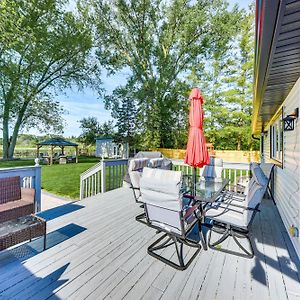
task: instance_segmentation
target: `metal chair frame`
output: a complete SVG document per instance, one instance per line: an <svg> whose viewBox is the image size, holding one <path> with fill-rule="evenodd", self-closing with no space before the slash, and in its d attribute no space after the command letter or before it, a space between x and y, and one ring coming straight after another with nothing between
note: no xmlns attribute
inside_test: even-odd
<svg viewBox="0 0 300 300"><path fill-rule="evenodd" d="M204 223L204 226L210 228L208 238L208 246L212 249L223 252L247 258L254 258L254 252L253 247L250 236L249 231L256 213L260 211L258 208L259 204L254 208L248 207L238 204L231 203L235 199L233 195L230 196L232 200L224 202L225 206L222 206L222 201L219 207L224 209L221 213L210 218L212 221L212 225ZM235 208L241 208L245 210L249 210L253 211L250 222L247 227L248 228L244 228L216 220L213 219L224 214L229 211ZM227 249L221 248L221 244L229 237L232 237L234 241L237 245L244 253L241 253ZM222 235L217 241L211 243L211 238L212 232ZM242 239L244 238L248 241L249 251L240 243L238 239ZM209 209L213 208L207 208L206 213ZM238 201L242 203L239 199Z"/></svg>
<svg viewBox="0 0 300 300"><path fill-rule="evenodd" d="M191 232L194 227L198 224L199 230L199 239L201 243L204 250L207 250L207 244L204 236L202 230L202 226L203 214L202 207L200 203L193 205L191 212L189 216L193 213L195 217L194 221L190 224L188 230L185 229L184 224L186 216L184 216L182 211L178 212L180 216L180 222L182 235L177 233L168 231L159 226L153 225L149 219L147 211L147 204L145 204L146 221L146 225L157 230L157 233L163 233L163 235L150 245L147 250L148 254L157 259L178 270L183 270L187 269L192 262L200 251L202 246L198 242L188 238L189 233ZM164 249L173 245L175 246L178 263L172 261L164 257L156 252L156 251ZM184 256L183 247L184 245L196 249L190 259L186 263ZM200 217L197 211L198 209L200 213Z"/></svg>

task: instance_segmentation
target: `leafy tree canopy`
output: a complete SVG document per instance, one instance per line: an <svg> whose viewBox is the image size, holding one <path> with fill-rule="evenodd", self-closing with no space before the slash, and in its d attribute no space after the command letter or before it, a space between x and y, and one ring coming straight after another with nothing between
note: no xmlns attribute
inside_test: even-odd
<svg viewBox="0 0 300 300"><path fill-rule="evenodd" d="M76 12L65 12L66 1L60 0L19 0L15 1L3 0L0 3L0 119L2 124L3 138L3 158L12 158L19 131L23 128L30 127L35 127L41 130L53 130L58 132L62 130L62 109L58 102L52 99L57 92L76 84L79 88L91 83L98 74L96 64L90 59L92 43L92 32L89 24L86 20L86 11L79 7Z"/></svg>
<svg viewBox="0 0 300 300"><path fill-rule="evenodd" d="M98 137L113 137L115 133L114 131L114 127L112 121L105 122L101 124L101 123L98 122L97 118L93 117L88 117L80 120L80 127L82 131L81 135L79 136L78 141L82 143L86 146L90 146L95 144L95 139Z"/></svg>
<svg viewBox="0 0 300 300"><path fill-rule="evenodd" d="M200 0L196 1L176 0L167 1L153 0L115 0L111 1L99 0L90 0L87 2L93 6L93 13L91 18L96 27L98 45L97 54L99 61L111 73L123 70L129 70L127 85L121 87L110 96L106 97L106 105L116 114L123 104L119 97L116 97L121 89L131 100L135 104L136 118L136 131L139 135L141 145L146 148L157 147L182 147L185 142L181 136L187 136L187 116L188 104L187 97L192 85L187 79L196 63L204 62L216 51L224 52L229 46L241 16L237 8L229 11L226 1L218 0L214 1Z"/></svg>
<svg viewBox="0 0 300 300"><path fill-rule="evenodd" d="M149 0L115 0L111 1L89 0L88 4L93 6L93 13L89 16L96 27L97 43L97 56L101 64L112 74L119 71L127 71L127 84L119 87L105 97L106 107L112 111L112 115L117 121L119 137L144 148L161 147L182 148L186 146L188 126L187 119L189 103L187 99L192 86L200 86L204 92L206 103L204 108L206 117L205 125L208 141L213 142L216 148L235 149L248 149L253 146L250 134L252 87L253 49L253 11L247 13L236 6L230 10L226 0L209 1L201 0L196 1L176 0L167 1Z"/></svg>

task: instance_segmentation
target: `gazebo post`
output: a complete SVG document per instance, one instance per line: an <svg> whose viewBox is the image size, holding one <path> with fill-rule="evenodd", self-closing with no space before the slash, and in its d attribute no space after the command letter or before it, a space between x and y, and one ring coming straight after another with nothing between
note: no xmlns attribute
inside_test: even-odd
<svg viewBox="0 0 300 300"><path fill-rule="evenodd" d="M61 149L62 151L62 155L64 155L64 146L62 146Z"/></svg>
<svg viewBox="0 0 300 300"><path fill-rule="evenodd" d="M36 152L37 156L35 157L39 158L39 150L40 148L38 144L37 143L37 148Z"/></svg>
<svg viewBox="0 0 300 300"><path fill-rule="evenodd" d="M76 163L78 163L78 146L75 146L76 154Z"/></svg>
<svg viewBox="0 0 300 300"><path fill-rule="evenodd" d="M50 161L50 165L54 164L53 163L53 147L55 146L51 145L51 150Z"/></svg>

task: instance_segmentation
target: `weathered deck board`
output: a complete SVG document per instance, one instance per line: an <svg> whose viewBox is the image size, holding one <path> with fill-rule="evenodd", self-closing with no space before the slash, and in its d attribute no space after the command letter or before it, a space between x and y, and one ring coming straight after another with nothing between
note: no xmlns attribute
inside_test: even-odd
<svg viewBox="0 0 300 300"><path fill-rule="evenodd" d="M156 260L147 254L147 248L157 237L154 230L136 222L134 218L141 210L134 202L131 191L126 189L118 189L99 196L48 211L43 214L48 220L48 242L49 248L42 252L42 239L0 252L0 299L134 299L258 299L300 299L300 286L299 279L300 265L276 208L271 201L265 200L262 205L260 214L255 218L252 229L256 256L251 260L211 250L206 251L202 249L199 255L186 271L178 271ZM173 248L166 248L163 254L170 257L175 254ZM228 242L228 246L234 247L234 243Z"/></svg>

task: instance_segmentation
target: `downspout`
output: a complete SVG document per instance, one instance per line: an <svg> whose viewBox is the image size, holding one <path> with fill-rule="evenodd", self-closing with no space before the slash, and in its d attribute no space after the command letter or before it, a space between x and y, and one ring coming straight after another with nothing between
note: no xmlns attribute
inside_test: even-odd
<svg viewBox="0 0 300 300"><path fill-rule="evenodd" d="M253 133L251 137L256 140L259 140L260 142L260 138L255 137L255 135Z"/></svg>
<svg viewBox="0 0 300 300"><path fill-rule="evenodd" d="M252 138L256 140L260 141L260 162L263 163L265 162L264 157L264 132L261 132L261 137L259 138L254 136L256 135L252 134Z"/></svg>

